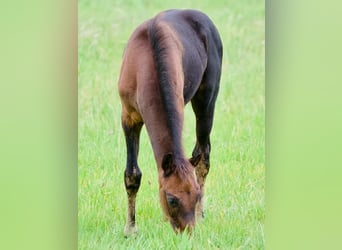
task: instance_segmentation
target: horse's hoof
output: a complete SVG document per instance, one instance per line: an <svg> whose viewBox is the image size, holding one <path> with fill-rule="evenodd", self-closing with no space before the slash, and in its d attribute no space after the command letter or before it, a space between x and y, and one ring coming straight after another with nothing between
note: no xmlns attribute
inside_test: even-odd
<svg viewBox="0 0 342 250"><path fill-rule="evenodd" d="M200 210L202 211L196 211L196 221L199 222L203 220L205 216L204 215L204 211Z"/></svg>
<svg viewBox="0 0 342 250"><path fill-rule="evenodd" d="M136 236L138 232L138 228L137 225L131 226L133 225L126 225L124 229L124 237L127 238L131 236L135 236L134 237Z"/></svg>

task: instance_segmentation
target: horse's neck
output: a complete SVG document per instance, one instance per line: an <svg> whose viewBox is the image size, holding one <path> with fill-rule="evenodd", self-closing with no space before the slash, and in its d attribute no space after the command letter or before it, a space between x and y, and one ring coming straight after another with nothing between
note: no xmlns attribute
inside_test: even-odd
<svg viewBox="0 0 342 250"><path fill-rule="evenodd" d="M184 159L184 154L182 144L180 139L175 140L175 138L172 134L172 130L166 120L166 113L162 110L161 106L152 107L151 106L144 118L145 123L152 146L153 151L158 165L160 165L163 158L166 154L171 153L175 156L176 159ZM176 124L178 132L181 134L183 123L182 119L178 124ZM183 113L179 114L179 115L183 116Z"/></svg>

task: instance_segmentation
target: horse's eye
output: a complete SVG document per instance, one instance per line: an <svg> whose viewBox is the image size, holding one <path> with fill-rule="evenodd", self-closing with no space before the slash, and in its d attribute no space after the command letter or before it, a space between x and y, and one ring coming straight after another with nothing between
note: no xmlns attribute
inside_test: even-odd
<svg viewBox="0 0 342 250"><path fill-rule="evenodd" d="M172 195L166 193L166 195L167 203L168 203L170 207L175 208L179 207L179 202L178 198Z"/></svg>

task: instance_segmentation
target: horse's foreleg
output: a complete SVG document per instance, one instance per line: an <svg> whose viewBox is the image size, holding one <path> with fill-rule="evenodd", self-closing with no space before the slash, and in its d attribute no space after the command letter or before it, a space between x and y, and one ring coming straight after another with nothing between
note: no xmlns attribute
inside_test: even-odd
<svg viewBox="0 0 342 250"><path fill-rule="evenodd" d="M200 156L200 160L195 169L197 180L201 190L201 198L196 208L196 218L204 218L203 205L204 200L203 198L204 194L206 177L209 172L210 166L210 147L211 149L210 142L209 134L211 128L211 122L197 119L196 132L197 130L197 141L194 149L192 155L194 157ZM210 125L210 129L209 130L208 125Z"/></svg>
<svg viewBox="0 0 342 250"><path fill-rule="evenodd" d="M213 123L214 111L216 98L218 93L218 79L210 77L212 72L207 72L207 78L203 81L208 83L212 83L212 85L203 85L198 91L194 97L191 102L196 118L196 135L197 141L194 149L192 155L195 158L200 157L200 160L195 169L197 180L201 190L201 198L196 208L196 218L204 218L203 206L204 198L203 200L205 185L206 177L209 172L210 166L210 154L211 148L210 139L210 135ZM209 79L214 79L211 81L207 80Z"/></svg>
<svg viewBox="0 0 342 250"><path fill-rule="evenodd" d="M140 133L143 123L141 122L133 124L126 121L123 117L122 124L125 135L127 150L127 160L126 167L124 175L124 181L127 194L128 198L128 202L127 217L126 224L124 230L124 234L126 237L132 234L136 234L138 230L135 221L135 212L136 196L139 189L142 175L137 163L137 160L139 148L139 141Z"/></svg>

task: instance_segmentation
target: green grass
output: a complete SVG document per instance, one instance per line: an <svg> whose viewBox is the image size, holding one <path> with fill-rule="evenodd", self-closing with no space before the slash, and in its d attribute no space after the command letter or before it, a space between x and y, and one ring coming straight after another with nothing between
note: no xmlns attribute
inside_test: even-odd
<svg viewBox="0 0 342 250"><path fill-rule="evenodd" d="M263 1L189 1L185 4L183 0L163 1L117 1L101 0L95 1L79 0L79 115L79 156L78 235L79 249L264 249L264 231L265 209L264 199L265 179L265 142L264 57L264 19L265 13ZM137 199L137 221L139 232L137 237L125 239L123 233L126 215L126 194L123 182L123 176L126 155L124 138L120 123L121 106L117 91L117 85L123 49L130 34L143 21L153 16L158 12L170 8L193 8L202 10L209 15L216 25L222 37L224 48L223 68L220 91L216 106L214 126L211 137L212 146L211 167L206 186L205 219L197 225L194 236L190 238L175 235L168 222L164 221L159 203L156 165L145 129L142 133L139 161L143 176ZM183 137L186 151L189 157L195 142L194 117L190 105L186 109Z"/></svg>

